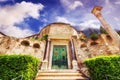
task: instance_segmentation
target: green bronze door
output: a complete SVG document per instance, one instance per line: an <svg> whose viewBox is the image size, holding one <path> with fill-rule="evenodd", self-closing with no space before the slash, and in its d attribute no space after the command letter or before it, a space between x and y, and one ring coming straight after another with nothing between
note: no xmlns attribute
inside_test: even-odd
<svg viewBox="0 0 120 80"><path fill-rule="evenodd" d="M52 63L52 69L67 69L68 67L67 57L67 53L66 46L64 45L55 45L53 46L53 50Z"/></svg>

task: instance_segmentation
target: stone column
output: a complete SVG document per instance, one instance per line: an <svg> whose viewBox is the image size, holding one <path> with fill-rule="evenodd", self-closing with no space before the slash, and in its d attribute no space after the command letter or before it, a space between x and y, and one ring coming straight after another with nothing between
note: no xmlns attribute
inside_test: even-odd
<svg viewBox="0 0 120 80"><path fill-rule="evenodd" d="M48 39L47 42L46 54L45 59L46 60L48 61L49 55L50 43L50 39Z"/></svg>
<svg viewBox="0 0 120 80"><path fill-rule="evenodd" d="M75 51L74 46L73 39L71 39L71 43L72 55L72 59L75 60L76 60Z"/></svg>
<svg viewBox="0 0 120 80"><path fill-rule="evenodd" d="M97 6L93 8L92 13L96 16L103 26L104 28L112 38L114 42L114 43L119 49L119 53L120 51L120 37L118 33L113 29L112 28L105 20L102 15L101 13L102 7L98 6Z"/></svg>
<svg viewBox="0 0 120 80"><path fill-rule="evenodd" d="M41 70L47 70L48 68L48 64L49 52L50 46L50 42L49 38L46 42L45 52L44 59L42 62Z"/></svg>
<svg viewBox="0 0 120 80"><path fill-rule="evenodd" d="M72 55L72 63L73 69L77 70L78 68L79 70L76 57L74 45L73 39L72 38L70 42L71 42Z"/></svg>

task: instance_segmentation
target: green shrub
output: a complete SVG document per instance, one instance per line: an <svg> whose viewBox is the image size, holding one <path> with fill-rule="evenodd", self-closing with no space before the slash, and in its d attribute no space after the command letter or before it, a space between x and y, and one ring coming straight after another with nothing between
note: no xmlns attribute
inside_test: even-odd
<svg viewBox="0 0 120 80"><path fill-rule="evenodd" d="M108 34L105 29L101 26L100 27L100 33L104 34Z"/></svg>
<svg viewBox="0 0 120 80"><path fill-rule="evenodd" d="M90 39L94 40L94 41L98 39L99 38L99 34L95 33L91 33L89 37L90 37Z"/></svg>
<svg viewBox="0 0 120 80"><path fill-rule="evenodd" d="M44 34L41 39L41 41L45 40L45 42L48 38L48 35L46 34Z"/></svg>
<svg viewBox="0 0 120 80"><path fill-rule="evenodd" d="M38 68L39 60L37 58L27 55L1 55L0 58L0 80L14 80L12 79L17 80L21 80L22 77L22 80L33 80L33 79L35 76L38 70Z"/></svg>
<svg viewBox="0 0 120 80"><path fill-rule="evenodd" d="M85 35L81 35L80 38L81 41L87 41L87 37Z"/></svg>
<svg viewBox="0 0 120 80"><path fill-rule="evenodd" d="M120 56L102 56L100 57L89 59L86 60L85 63L89 70L90 75L92 80L120 80Z"/></svg>

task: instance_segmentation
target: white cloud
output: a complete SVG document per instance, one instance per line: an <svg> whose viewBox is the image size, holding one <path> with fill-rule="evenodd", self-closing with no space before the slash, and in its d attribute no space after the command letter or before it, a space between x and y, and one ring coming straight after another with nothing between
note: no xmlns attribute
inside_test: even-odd
<svg viewBox="0 0 120 80"><path fill-rule="evenodd" d="M9 34L9 36L20 37L24 37L29 36L33 34L34 34L34 32L28 29L20 29L20 28L15 26L11 26L7 27L3 26L4 27L0 27L0 30L1 28L3 33L4 31L4 34Z"/></svg>
<svg viewBox="0 0 120 80"><path fill-rule="evenodd" d="M118 2L115 2L115 4L120 5L120 1L116 1Z"/></svg>
<svg viewBox="0 0 120 80"><path fill-rule="evenodd" d="M117 17L112 18L116 21L119 21L119 18Z"/></svg>
<svg viewBox="0 0 120 80"><path fill-rule="evenodd" d="M64 17L57 16L56 18L57 22L69 23L71 22L69 21Z"/></svg>
<svg viewBox="0 0 120 80"><path fill-rule="evenodd" d="M105 0L105 3L108 4L110 3L109 0Z"/></svg>
<svg viewBox="0 0 120 80"><path fill-rule="evenodd" d="M78 7L83 6L83 3L79 1L75 1L71 6L70 4L70 9L73 10L74 10Z"/></svg>
<svg viewBox="0 0 120 80"><path fill-rule="evenodd" d="M9 1L16 2L13 0L0 0L0 2L4 2Z"/></svg>
<svg viewBox="0 0 120 80"><path fill-rule="evenodd" d="M83 5L83 3L79 0L60 0L60 1L64 8L68 11L74 10L78 7L84 6Z"/></svg>
<svg viewBox="0 0 120 80"><path fill-rule="evenodd" d="M100 24L95 20L87 20L89 21L85 21L79 24L79 30L84 30L89 28L98 29L100 28Z"/></svg>
<svg viewBox="0 0 120 80"><path fill-rule="evenodd" d="M115 5L115 4L119 4L120 2L119 1L115 1L113 2L110 0L105 0L105 4L103 6L102 14L105 19L108 23L109 24L110 24L113 29L119 29L119 25L118 25L120 21L120 17L119 14L120 14L119 7L120 9L119 5Z"/></svg>
<svg viewBox="0 0 120 80"><path fill-rule="evenodd" d="M0 0L0 2L5 2L9 0L7 0Z"/></svg>
<svg viewBox="0 0 120 80"><path fill-rule="evenodd" d="M70 21L65 17L63 17L57 16L56 19L57 22L70 23L68 24L75 25L75 23L71 21Z"/></svg>
<svg viewBox="0 0 120 80"><path fill-rule="evenodd" d="M19 23L24 21L25 18L31 17L37 19L39 18L40 14L39 15L39 10L42 10L44 6L41 4L34 4L30 2L26 2L24 1L20 3L16 3L15 5L10 6L0 7L0 27L6 27L5 28L5 30L3 30L0 28L0 31L5 32L7 34L17 37L25 37L27 35L32 35L30 34L33 32L28 29L22 30L22 29L16 26L15 25L14 27L15 23ZM16 34L13 33L18 33ZM22 33L23 35L20 34ZM28 32L30 31L30 33Z"/></svg>
<svg viewBox="0 0 120 80"><path fill-rule="evenodd" d="M68 19L64 17L57 16L56 18L57 22L69 23L70 24L75 28L78 30L84 30L89 28L98 29L100 28L100 24L99 24L98 20L93 19L89 20L88 18L86 21L86 17L89 15L87 14L85 18L84 16L84 22L80 23L76 23L72 21L74 20L71 21Z"/></svg>
<svg viewBox="0 0 120 80"><path fill-rule="evenodd" d="M81 29L83 30L90 27L91 28L95 28L99 29L100 25L102 25L94 15L90 13L92 9L93 8L88 7L90 6L91 6L91 5L90 1L84 0L85 1L81 0L60 0L62 5L65 9L65 10L69 12L69 14L67 13L66 12L63 16L65 17L58 17L58 21L65 22L70 24L73 23L71 24L76 24L77 27L77 25L80 26L76 29L81 30ZM120 29L120 23L119 25L120 19L120 5L119 7L120 3L120 0L114 0L116 1L108 0L100 0L102 1L96 0L99 2L95 2L95 4L93 5L99 4L103 7L102 14L105 19L108 23L109 24L110 24L112 28L116 29ZM83 1L81 5L79 3L79 6L77 6L79 7L75 6L74 7L72 6L76 4L75 1L81 1L79 2ZM96 20L92 22L91 20ZM72 11L73 9L74 11L74 12Z"/></svg>
<svg viewBox="0 0 120 80"><path fill-rule="evenodd" d="M15 4L16 5L11 6L1 7L0 10L0 15L1 13L0 18L0 25L9 25L7 26L12 25L15 23L17 23L21 22L26 18L31 16L32 17L38 19L39 17L39 9L40 11L43 7L43 5L39 4L34 4L29 2L29 3L23 1L23 2Z"/></svg>

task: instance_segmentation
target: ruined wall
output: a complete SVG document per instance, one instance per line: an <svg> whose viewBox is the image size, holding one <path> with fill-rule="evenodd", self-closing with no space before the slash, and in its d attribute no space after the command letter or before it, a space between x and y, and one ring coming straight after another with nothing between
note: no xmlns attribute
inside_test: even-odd
<svg viewBox="0 0 120 80"><path fill-rule="evenodd" d="M19 39L21 38L17 39L19 38L10 37L6 36L7 37L0 37L0 54L23 54L32 55L42 60L44 55L45 43L44 41L36 40L35 39L31 37L32 38L25 38Z"/></svg>
<svg viewBox="0 0 120 80"><path fill-rule="evenodd" d="M118 54L119 52L119 48L114 45L113 42L112 38L108 35L104 34L100 34L98 39L94 41L90 39L88 39L85 41L80 39L76 39L74 38L75 47L76 51L76 54L79 65L83 63L85 60L85 59L90 58L92 58L96 56L105 55L109 55Z"/></svg>

